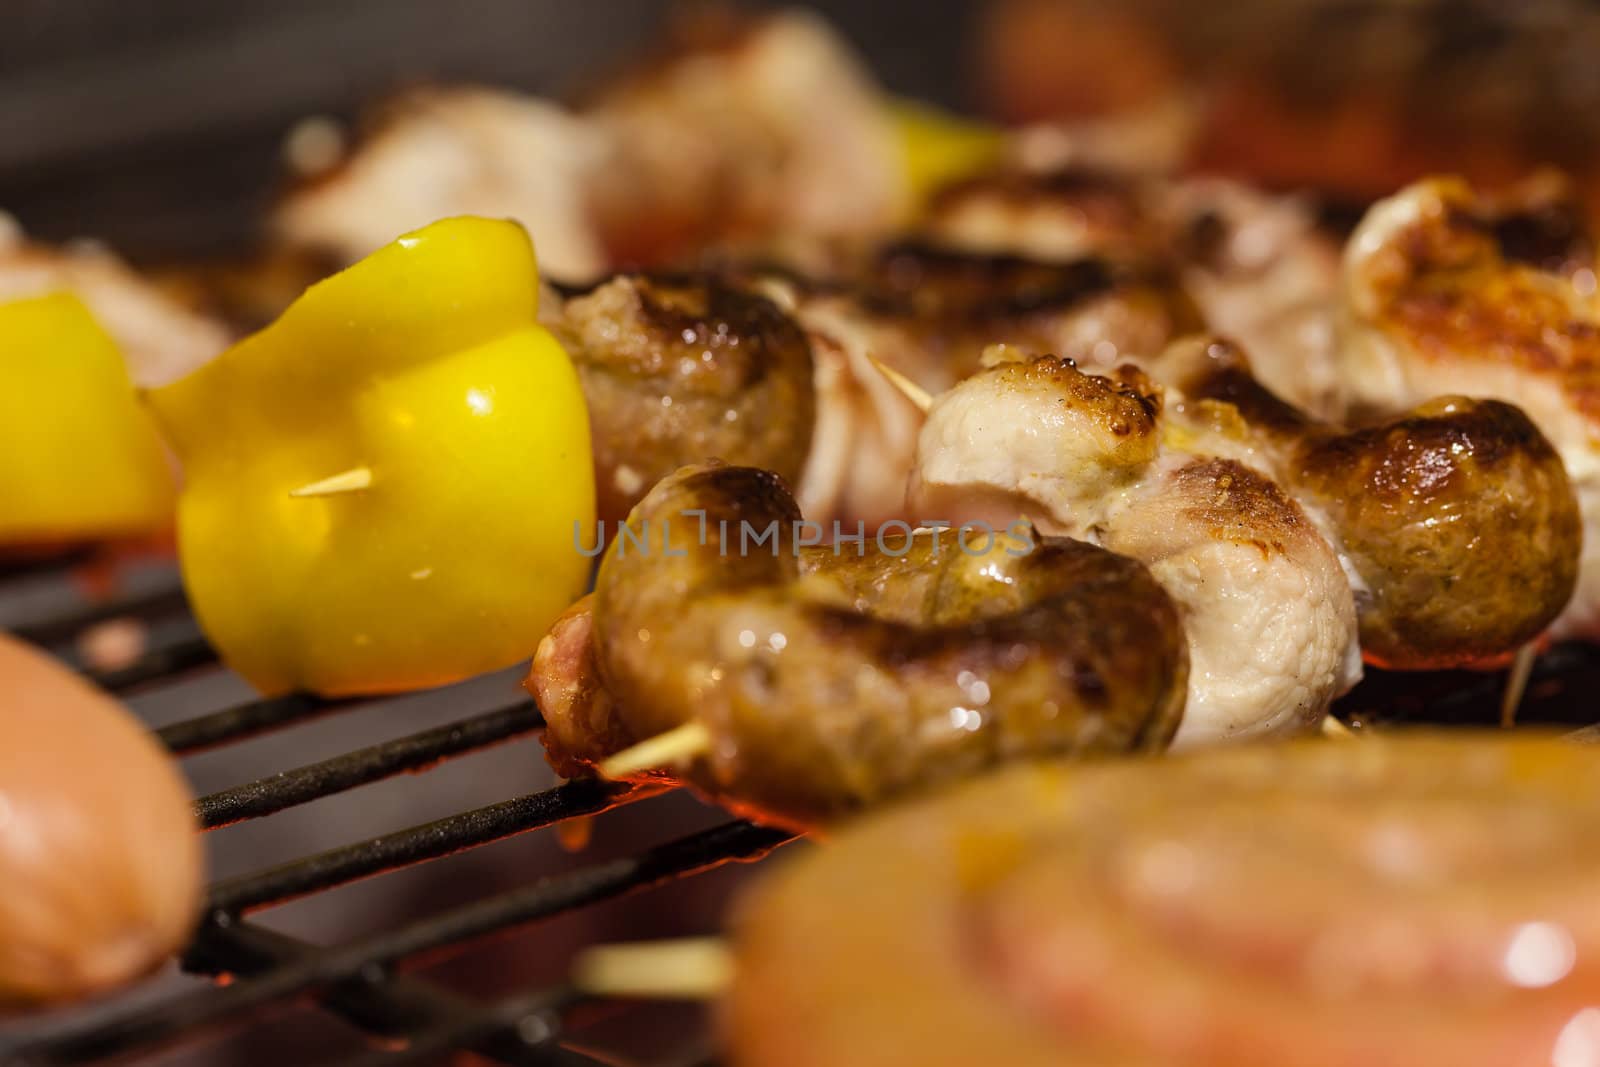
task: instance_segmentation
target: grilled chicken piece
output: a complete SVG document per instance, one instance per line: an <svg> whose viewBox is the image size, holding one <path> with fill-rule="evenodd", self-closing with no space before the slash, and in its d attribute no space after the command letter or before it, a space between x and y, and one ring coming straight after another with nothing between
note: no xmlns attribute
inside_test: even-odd
<svg viewBox="0 0 1600 1067"><path fill-rule="evenodd" d="M1549 737L1459 734L1370 738L1357 745L1308 741L1165 759L1023 765L870 817L828 843L782 862L740 903L733 925L733 980L720 1016L734 1067L1243 1067L1418 1067L1519 1067L1594 1063L1600 986L1599 862L1591 845L1600 827L1600 752Z"/></svg>
<svg viewBox="0 0 1600 1067"><path fill-rule="evenodd" d="M773 240L793 236L815 239L863 238L885 232L910 207L897 134L872 77L844 41L816 15L794 11L753 19L715 19L689 23L661 49L662 57L606 90L585 114L605 134L611 155L594 178L594 210L614 259L627 264L667 262L712 243Z"/></svg>
<svg viewBox="0 0 1600 1067"><path fill-rule="evenodd" d="M291 245L323 250L352 262L402 233L441 217L470 214L515 218L536 237L542 267L554 276L587 281L613 267L679 262L710 244L747 243L764 247L791 239L807 244L879 234L904 215L908 193L896 131L874 84L844 42L813 15L789 13L757 19L697 23L671 40L659 61L643 64L577 112L536 98L480 88L433 88L406 93L382 107L371 130L341 164L295 188L276 214L276 230Z"/></svg>
<svg viewBox="0 0 1600 1067"><path fill-rule="evenodd" d="M854 284L816 282L781 270L733 267L714 274L674 275L659 272L619 276L591 290L541 299L541 314L571 351L584 384L593 426L600 516L619 521L651 485L682 464L714 458L772 469L795 486L802 512L821 522L875 524L904 515L906 478L915 452L921 414L873 365L876 359L931 391L941 391L978 368L983 347L991 337L1105 359L1156 346L1198 322L1193 310L1165 281L1095 260L1066 266L897 245L872 262Z"/></svg>
<svg viewBox="0 0 1600 1067"><path fill-rule="evenodd" d="M996 350L990 368L936 399L921 435L910 495L916 514L1003 527L1022 514L1045 532L1087 538L1144 562L1183 609L1192 667L1178 746L1302 731L1318 724L1333 700L1360 678L1355 604L1339 559L1302 508L1256 468L1263 465L1250 442L1232 439L1182 408L1163 410L1163 395L1131 366L1116 380L1082 374L1069 361Z"/></svg>
<svg viewBox="0 0 1600 1067"><path fill-rule="evenodd" d="M1595 248L1580 206L1557 181L1538 179L1499 199L1483 196L1456 179L1433 179L1416 184L1374 207L1350 240L1344 261L1341 372L1348 402L1358 411L1392 411L1445 389L1501 398L1523 407L1558 449L1580 500L1586 536L1577 594L1554 628L1557 636L1600 638L1600 345L1600 305Z"/></svg>
<svg viewBox="0 0 1600 1067"><path fill-rule="evenodd" d="M1257 374L1272 390L1312 414L1327 418L1337 413L1337 372L1333 349L1333 308L1338 286L1338 248L1303 203L1216 179L1154 179L1080 169L1035 171L1005 170L955 183L937 194L922 225L929 240L941 247L994 255L1023 255L1042 263L1077 263L1094 259L1159 265L1185 292L1209 330L1237 341L1253 354ZM1132 351L1143 356L1157 352L1163 339ZM1047 345L1035 347L1071 357L1078 354Z"/></svg>
<svg viewBox="0 0 1600 1067"><path fill-rule="evenodd" d="M807 827L1010 760L1049 754L1094 754L1166 747L1182 709L1186 660L1177 609L1142 566L1098 548L1067 539L1000 536L978 552L920 535L858 546L859 556L804 546L808 539L793 499L774 475L752 469L713 465L685 468L659 483L629 517L629 526L651 546L644 551L620 537L606 554L593 597L568 613L541 645L528 682L550 724L543 738L556 768L570 775L636 741L694 722L709 732L709 744L682 774L691 784L727 805L788 825ZM751 548L747 538L769 530L774 540Z"/></svg>
<svg viewBox="0 0 1600 1067"><path fill-rule="evenodd" d="M1003 525L1023 514L1046 531L1086 537L1146 562L1186 611L1194 673L1180 743L1294 730L1315 722L1355 677L1357 608L1362 649L1374 663L1411 669L1491 663L1505 658L1547 626L1565 604L1575 580L1580 536L1576 503L1557 454L1520 411L1502 403L1446 397L1376 426L1347 431L1316 422L1277 399L1256 381L1236 347L1194 338L1177 343L1156 359L1115 369L1115 379L1084 375L1067 361L997 350L990 368L935 400L920 438L910 497L917 514Z"/></svg>
<svg viewBox="0 0 1600 1067"><path fill-rule="evenodd" d="M185 375L223 350L231 339L226 327L176 301L140 277L113 254L97 246L85 244L57 250L29 242L0 218L0 301L23 298L61 290L72 291L88 305L102 325L117 340L136 385L157 387Z"/></svg>
<svg viewBox="0 0 1600 1067"><path fill-rule="evenodd" d="M368 134L342 164L295 189L278 209L274 222L278 235L292 245L329 253L346 263L357 260L403 234L443 217L470 214L517 219L535 236L542 270L560 277L587 279L602 273L607 259L587 203L586 186L607 159L608 145L604 132L556 105L510 93L474 88L414 90L387 103Z"/></svg>

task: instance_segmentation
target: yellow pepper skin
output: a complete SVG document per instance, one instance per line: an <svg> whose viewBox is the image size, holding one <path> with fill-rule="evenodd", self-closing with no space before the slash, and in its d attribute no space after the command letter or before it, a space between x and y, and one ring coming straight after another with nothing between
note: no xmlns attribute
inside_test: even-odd
<svg viewBox="0 0 1600 1067"><path fill-rule="evenodd" d="M148 414L139 405L119 348L76 295L64 292L0 304L0 545L33 547L150 533L165 529L171 524L174 493L172 470Z"/></svg>
<svg viewBox="0 0 1600 1067"><path fill-rule="evenodd" d="M963 118L917 102L892 99L888 105L888 113L899 140L903 167L912 214L920 211L930 196L942 186L991 167L1002 158L1006 138L999 128Z"/></svg>
<svg viewBox="0 0 1600 1067"><path fill-rule="evenodd" d="M520 225L506 221L456 217L415 231L305 292L276 322L185 378L147 395L185 467L186 484L178 505L179 552L188 593L202 627L228 664L267 695L300 689L331 696L393 692L447 683L524 659L557 615L583 592L591 564L574 545L574 524L593 530L594 494L587 413L575 370L555 338L536 323L537 271L532 246ZM370 486L295 498L291 491L351 470L370 472Z"/></svg>

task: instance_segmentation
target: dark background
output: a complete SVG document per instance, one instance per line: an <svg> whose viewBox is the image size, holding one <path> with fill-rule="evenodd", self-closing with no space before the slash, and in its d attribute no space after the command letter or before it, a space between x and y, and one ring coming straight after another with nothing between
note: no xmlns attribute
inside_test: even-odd
<svg viewBox="0 0 1600 1067"><path fill-rule="evenodd" d="M16 216L27 232L46 239L100 237L137 262L207 254L238 248L250 238L281 172L279 154L282 136L297 119L317 113L352 118L363 104L393 88L426 80L474 80L558 95L582 85L651 41L674 4L668 0L67 0L0 0L0 209ZM892 90L960 107L968 103L970 31L979 0L844 0L798 5L744 0L741 9L807 6L824 14L866 54L878 78Z"/></svg>

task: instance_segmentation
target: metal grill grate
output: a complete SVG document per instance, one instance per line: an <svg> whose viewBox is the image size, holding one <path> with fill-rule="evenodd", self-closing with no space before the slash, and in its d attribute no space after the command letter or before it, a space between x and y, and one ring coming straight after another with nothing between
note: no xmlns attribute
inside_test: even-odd
<svg viewBox="0 0 1600 1067"><path fill-rule="evenodd" d="M788 833L739 821L728 822L611 860L556 874L380 933L332 945L311 944L250 922L249 914L304 896L654 797L665 790L580 779L218 881L209 889L206 916L181 963L189 973L229 979L152 1005L116 1009L20 1047L5 1062L39 1067L131 1058L218 1024L245 1019L263 1006L305 996L373 1037L373 1047L359 1064L432 1062L467 1049L497 1062L557 1067L603 1062L563 1045L564 1025L584 999L566 987L539 988L488 1002L469 998L417 977L396 973L396 964L734 861L755 860L792 838ZM536 732L543 723L533 702L521 698L470 717L271 775L199 798L196 811L203 826L214 830L438 763ZM150 633L167 633L131 665L89 676L121 694L216 664L189 618L175 577L165 584L103 603L52 608L10 625L13 632L57 650L88 625L122 616L164 621ZM1428 722L1488 724L1496 720L1501 676L1446 672L1419 676L1374 674L1339 707L1345 718L1373 723ZM194 754L337 713L383 702L290 696L249 701L163 727L157 736L178 755ZM1577 725L1594 718L1582 696L1600 682L1600 656L1588 649L1558 648L1542 657L1527 692L1525 721Z"/></svg>
<svg viewBox="0 0 1600 1067"><path fill-rule="evenodd" d="M563 987L535 989L494 1002L479 1002L393 968L417 957L735 861L755 861L793 835L742 821L727 822L629 855L558 874L366 937L331 945L312 944L256 925L245 916L289 900L646 799L664 790L597 781L573 781L220 881L209 888L204 920L181 962L186 972L229 979L161 1002L112 1011L17 1047L4 1062L44 1067L134 1057L217 1024L239 1021L268 1004L306 995L375 1038L370 1063L430 1062L465 1049L498 1062L559 1067L603 1062L562 1045L563 1023L584 999ZM543 725L534 703L522 698L471 717L295 768L201 797L195 805L200 822L208 831L273 813L530 734ZM377 701L331 701L293 695L243 703L161 728L156 734L176 755L192 754ZM11 626L12 632L45 646L59 646L93 623L124 616L153 620L185 612L181 589L170 583L132 596L41 613ZM153 643L135 662L116 670L86 673L102 686L119 694L216 664L213 653L185 618L168 639Z"/></svg>

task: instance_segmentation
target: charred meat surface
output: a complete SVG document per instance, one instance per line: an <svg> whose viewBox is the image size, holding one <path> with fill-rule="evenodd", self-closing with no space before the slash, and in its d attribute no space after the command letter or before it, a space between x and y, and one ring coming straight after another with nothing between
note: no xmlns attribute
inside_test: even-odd
<svg viewBox="0 0 1600 1067"><path fill-rule="evenodd" d="M1554 628L1558 636L1593 638L1600 634L1600 432L1600 298L1595 294L1599 261L1580 206L1557 180L1536 179L1495 199L1479 193L1458 180L1436 179L1418 183L1373 207L1350 241L1344 262L1341 367L1346 400L1357 413L1396 412L1440 393L1466 393L1512 402L1525 411L1559 453L1580 503L1584 546L1575 595Z"/></svg>
<svg viewBox="0 0 1600 1067"><path fill-rule="evenodd" d="M1113 378L1082 373L1069 361L1002 350L991 353L991 366L935 400L922 431L910 496L917 508L958 522L976 520L1001 525L1023 515L1047 532L1083 537L1144 562L1182 609L1192 662L1179 745L1303 731L1318 724L1334 698L1359 679L1355 604L1339 558L1298 503L1258 468L1259 459L1246 444L1224 433L1191 424L1154 382L1130 365Z"/></svg>
<svg viewBox="0 0 1600 1067"><path fill-rule="evenodd" d="M1259 375L1274 391L1318 416L1332 415L1338 394L1333 345L1333 311L1338 279L1338 246L1305 203L1295 197L1270 195L1232 182L1205 178L1161 178L1077 168L1029 170L1018 166L958 182L936 197L920 225L928 240L944 250L1025 257L1039 264L1116 263L1117 273L1163 277L1176 302L1188 303L1186 333L1203 327L1242 343L1253 355ZM1105 367L1118 355L1152 355L1175 333L1095 351L1092 343L1081 351L1028 341L1039 349ZM1015 340L997 335L989 341Z"/></svg>
<svg viewBox="0 0 1600 1067"><path fill-rule="evenodd" d="M530 684L553 720L544 740L563 771L610 756L620 740L640 741L693 721L706 727L711 744L683 773L688 782L720 801L770 820L803 827L838 818L899 795L959 779L1001 762L1038 755L1111 753L1165 747L1182 713L1187 657L1178 610L1141 565L1081 542L1019 534L992 537L979 553L914 534L861 561L797 544L800 514L783 483L767 471L716 465L684 468L655 487L628 520L635 539L617 538L602 564L588 622L576 609L541 648ZM773 542L751 546L751 532L771 530ZM581 647L584 625L594 651ZM588 670L598 682L572 675Z"/></svg>
<svg viewBox="0 0 1600 1067"><path fill-rule="evenodd" d="M1267 467L1322 522L1356 581L1363 652L1371 662L1398 670L1493 664L1543 632L1569 602L1577 579L1582 535L1577 499L1557 451L1521 410L1505 403L1449 395L1351 429L1313 420L1278 399L1256 381L1242 351L1226 342L1196 340L1173 346L1149 367L1183 394L1196 417L1218 426L1241 420Z"/></svg>
<svg viewBox="0 0 1600 1067"><path fill-rule="evenodd" d="M769 300L710 278L623 275L566 302L552 322L577 367L591 415L598 512L604 522L622 521L651 485L684 464L714 459L771 469L790 483L798 479L810 450L815 416L812 352L805 334Z"/></svg>

